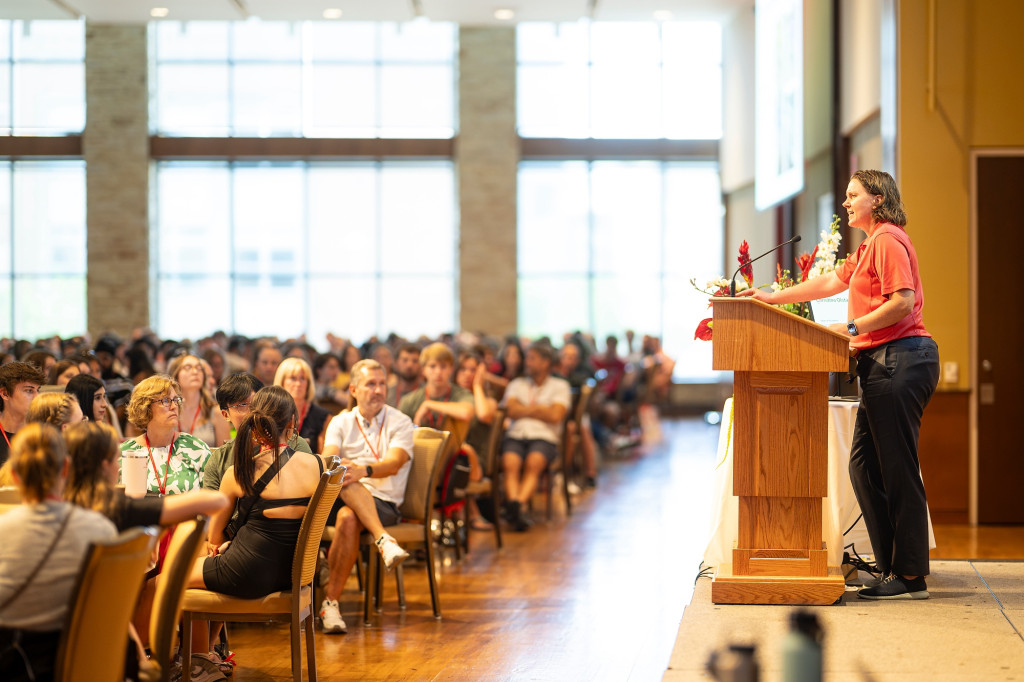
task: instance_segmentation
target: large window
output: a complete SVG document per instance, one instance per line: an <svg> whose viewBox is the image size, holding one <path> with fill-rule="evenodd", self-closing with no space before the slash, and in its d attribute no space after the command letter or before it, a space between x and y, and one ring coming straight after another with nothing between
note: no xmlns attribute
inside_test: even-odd
<svg viewBox="0 0 1024 682"><path fill-rule="evenodd" d="M86 244L85 165L79 161L19 161L0 163L0 336L33 339L56 334L67 336L79 334L86 328Z"/></svg>
<svg viewBox="0 0 1024 682"><path fill-rule="evenodd" d="M518 125L520 134L526 137L578 138L622 138L719 139L722 133L721 27L715 22L577 22L573 23L520 23L517 28L518 90Z"/></svg>
<svg viewBox="0 0 1024 682"><path fill-rule="evenodd" d="M520 163L518 249L519 288L518 309L520 333L530 336L548 335L557 339L570 330L592 330L598 340L611 333L621 337L626 329L661 337L665 350L677 360L676 377L683 379L713 378L709 343L692 340L697 322L706 316L707 298L691 288L689 281L693 276L701 283L722 272L723 214L717 164L710 162L601 161L526 162Z"/></svg>
<svg viewBox="0 0 1024 682"><path fill-rule="evenodd" d="M455 329L457 323L455 257L457 247L453 167L450 162L307 163L162 162L158 165L152 263L156 272L156 325L162 335L173 338L200 337L218 329L255 336L273 332L284 338L305 333L312 343L321 345L327 332L357 340L394 332L414 338L424 333L434 335Z"/></svg>
<svg viewBox="0 0 1024 682"><path fill-rule="evenodd" d="M49 136L83 132L85 121L84 45L84 23L76 21L0 21L0 135Z"/></svg>
<svg viewBox="0 0 1024 682"><path fill-rule="evenodd" d="M454 135L456 26L441 22L383 23L355 22L160 22L151 25L155 59L153 129L156 134L172 136L449 138Z"/></svg>

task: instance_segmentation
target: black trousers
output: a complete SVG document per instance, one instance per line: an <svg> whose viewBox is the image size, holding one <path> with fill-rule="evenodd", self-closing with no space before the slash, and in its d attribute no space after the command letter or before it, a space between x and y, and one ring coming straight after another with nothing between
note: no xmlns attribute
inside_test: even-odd
<svg viewBox="0 0 1024 682"><path fill-rule="evenodd" d="M922 414L937 386L939 375L938 345L929 337L906 337L863 352L858 357L857 368L862 394L854 431L849 468L852 485L863 515L878 568L901 575L928 575L929 568L926 496L918 456L918 440Z"/></svg>

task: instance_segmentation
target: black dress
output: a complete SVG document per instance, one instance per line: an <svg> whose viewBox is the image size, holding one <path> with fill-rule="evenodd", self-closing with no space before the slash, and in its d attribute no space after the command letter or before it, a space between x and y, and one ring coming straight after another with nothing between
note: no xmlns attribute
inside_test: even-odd
<svg viewBox="0 0 1024 682"><path fill-rule="evenodd" d="M296 505L308 505L310 498L264 499L257 496L245 521L223 554L207 558L203 565L203 577L207 589L239 598L258 598L279 591L289 589L291 585L292 562L302 519L267 518L263 513L267 509ZM308 455L315 457L323 470L322 461L317 455Z"/></svg>

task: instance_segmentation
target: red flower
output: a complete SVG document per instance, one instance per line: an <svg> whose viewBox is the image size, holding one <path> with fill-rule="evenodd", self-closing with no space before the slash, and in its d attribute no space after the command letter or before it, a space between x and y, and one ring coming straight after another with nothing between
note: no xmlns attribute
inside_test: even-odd
<svg viewBox="0 0 1024 682"><path fill-rule="evenodd" d="M801 254L796 260L796 263L801 273L801 282L806 281L809 273L814 264L818 246L816 246L813 252Z"/></svg>
<svg viewBox="0 0 1024 682"><path fill-rule="evenodd" d="M739 255L737 259L740 265L740 271L749 289L753 284L753 274L749 249L749 245L745 239L741 244L739 250Z"/></svg>
<svg viewBox="0 0 1024 682"><path fill-rule="evenodd" d="M706 318L700 322L696 330L694 337L696 339L708 341L712 340L712 331L713 318Z"/></svg>

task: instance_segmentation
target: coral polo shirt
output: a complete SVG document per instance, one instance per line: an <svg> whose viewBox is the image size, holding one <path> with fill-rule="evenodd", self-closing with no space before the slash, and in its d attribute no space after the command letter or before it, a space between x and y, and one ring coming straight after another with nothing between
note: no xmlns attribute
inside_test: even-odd
<svg viewBox="0 0 1024 682"><path fill-rule="evenodd" d="M916 336L931 336L925 328L922 315L924 298L917 257L910 239L904 229L891 223L882 223L835 272L839 279L849 286L848 319L857 319L877 309L894 293L902 289L911 289L914 293L914 305L911 313L893 325L852 337L850 346L860 350L873 348L897 339Z"/></svg>

